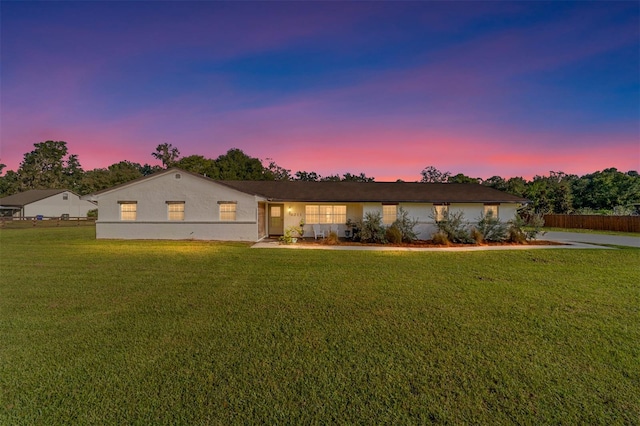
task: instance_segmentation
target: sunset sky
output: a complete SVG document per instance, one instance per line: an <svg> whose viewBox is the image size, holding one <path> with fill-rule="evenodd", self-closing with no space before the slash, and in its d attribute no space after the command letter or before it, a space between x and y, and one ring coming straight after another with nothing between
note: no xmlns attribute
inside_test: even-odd
<svg viewBox="0 0 640 426"><path fill-rule="evenodd" d="M315 171L322 175L362 172L379 180L419 180L421 170L427 166L480 178L545 175L552 170L581 175L614 166L622 171L640 170L640 11L638 2L144 2L1 2L1 132L0 161L13 171L38 141L64 140L86 170L108 166L122 160L158 165L151 155L157 145L166 141L179 148L183 156L199 154L213 159L234 147L261 159L271 158L285 169Z"/></svg>

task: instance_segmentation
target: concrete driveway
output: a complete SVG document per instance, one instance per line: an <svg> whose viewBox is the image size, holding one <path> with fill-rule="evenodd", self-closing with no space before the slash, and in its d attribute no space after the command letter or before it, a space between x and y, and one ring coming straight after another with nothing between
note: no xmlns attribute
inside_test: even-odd
<svg viewBox="0 0 640 426"><path fill-rule="evenodd" d="M636 237L600 234L583 233L575 232L547 232L545 235L539 236L539 239L544 240L561 242L566 243L583 243L601 245L614 245L634 247L640 248L640 236Z"/></svg>

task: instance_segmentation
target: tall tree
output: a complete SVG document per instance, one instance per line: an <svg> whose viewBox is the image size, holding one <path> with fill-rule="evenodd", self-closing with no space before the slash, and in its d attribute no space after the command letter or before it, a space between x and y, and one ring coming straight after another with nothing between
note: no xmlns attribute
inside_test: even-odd
<svg viewBox="0 0 640 426"><path fill-rule="evenodd" d="M640 202L640 178L635 170L624 174L615 168L609 168L604 170L582 176L572 182L572 190L574 198L574 204L577 209L610 210L617 206L623 206Z"/></svg>
<svg viewBox="0 0 640 426"><path fill-rule="evenodd" d="M206 158L200 155L190 155L182 158L175 163L175 167L177 167L190 172L200 174L213 179L219 179L220 173L215 160Z"/></svg>
<svg viewBox="0 0 640 426"><path fill-rule="evenodd" d="M274 160L270 158L265 159L268 163L268 164L264 172L266 180L287 181L292 180L291 171L280 166L276 164Z"/></svg>
<svg viewBox="0 0 640 426"><path fill-rule="evenodd" d="M555 172L551 171L549 176L540 176L536 175L533 180L527 184L524 196L530 199L533 203L532 207L535 213L546 214L553 213L564 214L569 213L573 210L571 188L570 182L574 177L561 172Z"/></svg>
<svg viewBox="0 0 640 426"><path fill-rule="evenodd" d="M482 184L502 191L507 191L507 181L503 178L499 176L496 175L489 178L483 181Z"/></svg>
<svg viewBox="0 0 640 426"><path fill-rule="evenodd" d="M25 154L22 162L18 170L19 190L65 188L74 189L78 186L83 173L82 169L76 155L69 156L66 142L62 141L47 141L34 144L35 150Z"/></svg>
<svg viewBox="0 0 640 426"><path fill-rule="evenodd" d="M459 173L454 176L449 176L447 179L447 183L480 183L482 179L478 178L472 178L461 173Z"/></svg>
<svg viewBox="0 0 640 426"><path fill-rule="evenodd" d="M178 159L180 155L180 151L170 143L159 144L156 148L156 151L150 154L155 158L161 161L164 168L168 168L173 166Z"/></svg>
<svg viewBox="0 0 640 426"><path fill-rule="evenodd" d="M315 172L297 171L295 174L294 180L301 181L318 181L320 180L320 176Z"/></svg>
<svg viewBox="0 0 640 426"><path fill-rule="evenodd" d="M338 174L333 174L335 175L331 175L320 177L320 181L338 182L342 180Z"/></svg>
<svg viewBox="0 0 640 426"><path fill-rule="evenodd" d="M511 194L523 197L525 196L527 186L527 182L524 178L520 177L513 177L506 181L506 186L505 191Z"/></svg>
<svg viewBox="0 0 640 426"><path fill-rule="evenodd" d="M13 194L19 192L19 177L17 173L12 170L8 170L4 175L5 176L0 176L0 197L8 196Z"/></svg>
<svg viewBox="0 0 640 426"><path fill-rule="evenodd" d="M85 194L95 192L134 180L143 176L141 164L126 161L122 161L111 165L107 169L101 168L94 169L85 172L80 186L80 193Z"/></svg>
<svg viewBox="0 0 640 426"><path fill-rule="evenodd" d="M354 175L350 173L344 173L342 179L340 180L344 181L363 182L374 182L375 178L371 177L367 177L364 173L360 173L359 175Z"/></svg>
<svg viewBox="0 0 640 426"><path fill-rule="evenodd" d="M260 160L249 156L241 150L236 148L232 148L225 154L220 156L215 160L219 173L218 179L225 180L267 180L265 174L265 169Z"/></svg>
<svg viewBox="0 0 640 426"><path fill-rule="evenodd" d="M443 183L447 182L451 174L450 172L443 172L439 170L433 166L429 166L424 169L421 172L422 177L421 182L426 183Z"/></svg>

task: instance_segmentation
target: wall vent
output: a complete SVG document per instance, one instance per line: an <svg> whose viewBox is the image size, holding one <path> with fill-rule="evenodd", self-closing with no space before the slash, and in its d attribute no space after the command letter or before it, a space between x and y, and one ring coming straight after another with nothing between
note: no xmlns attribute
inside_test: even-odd
<svg viewBox="0 0 640 426"><path fill-rule="evenodd" d="M177 173L175 175L175 179L181 179L181 174Z"/></svg>

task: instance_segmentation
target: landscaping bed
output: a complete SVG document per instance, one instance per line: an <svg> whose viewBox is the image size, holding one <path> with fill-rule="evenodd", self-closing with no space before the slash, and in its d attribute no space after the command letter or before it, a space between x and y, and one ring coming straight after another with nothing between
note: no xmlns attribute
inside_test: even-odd
<svg viewBox="0 0 640 426"><path fill-rule="evenodd" d="M370 247L374 246L387 247L425 248L469 247L496 246L524 246L522 245L537 246L550 245L559 246L566 245L565 243L543 240L533 240L522 243L506 242L485 242L481 244L470 244L456 243L440 244L436 243L432 240L416 240L412 242L404 243L387 243L383 244L377 243L364 243L341 238L337 240L323 239L312 239L308 238L302 239L298 238L295 244L308 245L315 245L352 246L359 246Z"/></svg>

